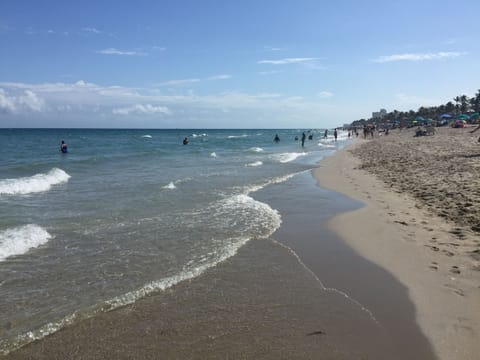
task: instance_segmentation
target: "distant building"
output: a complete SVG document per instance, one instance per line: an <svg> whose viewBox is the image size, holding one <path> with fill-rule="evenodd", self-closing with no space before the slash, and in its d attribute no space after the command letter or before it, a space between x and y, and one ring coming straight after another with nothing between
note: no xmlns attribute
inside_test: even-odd
<svg viewBox="0 0 480 360"><path fill-rule="evenodd" d="M380 111L378 112L372 112L372 118L382 118L387 115L387 110L385 109L380 109Z"/></svg>

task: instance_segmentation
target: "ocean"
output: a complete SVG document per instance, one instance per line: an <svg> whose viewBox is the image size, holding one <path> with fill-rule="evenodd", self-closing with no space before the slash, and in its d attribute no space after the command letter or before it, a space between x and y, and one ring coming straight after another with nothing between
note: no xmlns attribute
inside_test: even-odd
<svg viewBox="0 0 480 360"><path fill-rule="evenodd" d="M197 277L206 270L232 256L249 240L269 238L282 224L281 214L269 204L255 199L255 192L274 184L284 183L294 176L310 171L319 161L347 143L347 133L340 131L338 141L334 142L331 130L327 139L323 139L324 129L304 130L314 138L301 147L301 129L275 130L191 130L33 129L0 129L0 354L54 332L78 320L131 303L153 292L164 290L181 281ZM68 144L68 154L62 154L59 150L61 139ZM186 136L190 140L186 146L181 143ZM280 142L273 142L276 133Z"/></svg>

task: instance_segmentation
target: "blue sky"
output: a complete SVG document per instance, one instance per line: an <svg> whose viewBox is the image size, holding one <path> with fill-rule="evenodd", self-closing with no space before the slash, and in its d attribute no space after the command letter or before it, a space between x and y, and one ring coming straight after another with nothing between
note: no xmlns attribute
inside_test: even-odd
<svg viewBox="0 0 480 360"><path fill-rule="evenodd" d="M401 111L445 103L458 95L473 96L480 87L480 20L480 0L447 1L443 0L367 1L260 0L90 1L43 1L1 0L0 9L0 127L111 127L166 128L313 128L334 127L364 117L381 108Z"/></svg>

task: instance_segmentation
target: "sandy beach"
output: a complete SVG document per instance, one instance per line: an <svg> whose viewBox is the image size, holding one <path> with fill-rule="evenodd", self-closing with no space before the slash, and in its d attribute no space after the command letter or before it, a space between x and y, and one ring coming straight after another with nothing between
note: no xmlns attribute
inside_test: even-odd
<svg viewBox="0 0 480 360"><path fill-rule="evenodd" d="M166 291L157 293L133 304L77 323L9 354L7 359L147 359L151 358L184 359L255 359L331 359L401 359L419 355L423 359L434 359L428 342L414 321L414 312L403 286L382 269L360 257L325 227L325 222L335 214L360 207L359 203L333 192L318 188L310 173L305 173L282 185L273 186L256 194L262 201L268 201L283 214L284 226L269 239L251 241L233 257L192 280L183 282ZM376 318L377 309L366 307L355 298L359 293L352 288L372 277L377 280L374 293L381 291L394 295L388 299L397 310L392 319ZM369 292L371 287L361 285L360 295ZM404 336L398 336L394 328L404 331ZM404 341L410 343L409 347L402 346Z"/></svg>
<svg viewBox="0 0 480 360"><path fill-rule="evenodd" d="M406 287L417 311L417 322L428 337L439 359L476 359L480 350L480 268L479 263L480 239L478 231L480 202L479 182L480 168L480 145L468 129L437 128L436 135L424 137L414 137L414 129L396 130L389 135L367 140L360 139L354 146L325 160L315 172L320 185L341 192L366 204L362 209L335 217L330 223L331 228L361 255L386 269Z"/></svg>
<svg viewBox="0 0 480 360"><path fill-rule="evenodd" d="M8 354L7 359L254 359L476 359L479 352L480 300L478 251L480 247L478 233L474 231L475 216L458 217L460 207L478 216L479 194L474 188L478 177L477 155L480 151L475 137L462 129L440 129L435 136L414 138L411 130L394 131L387 137L359 141L323 160L314 172L315 180L308 174L295 177L289 182L260 191L256 196L270 204L282 214L283 224L268 240L252 240L234 256L194 279L142 299L131 305L84 320ZM446 191L454 186L471 191L466 197L463 191Z"/></svg>

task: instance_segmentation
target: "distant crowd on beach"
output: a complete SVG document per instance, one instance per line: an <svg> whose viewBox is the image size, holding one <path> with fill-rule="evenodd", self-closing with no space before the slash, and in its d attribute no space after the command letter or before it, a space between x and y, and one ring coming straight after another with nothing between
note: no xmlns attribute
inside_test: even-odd
<svg viewBox="0 0 480 360"><path fill-rule="evenodd" d="M305 131L303 131L301 137L301 146L304 147L305 145L305 141L307 138L307 134L306 136ZM308 135L308 140L313 140L314 135L312 130L310 130L306 132L310 135ZM338 136L338 132L336 127L333 132L334 140L336 143ZM273 141L276 143L280 142L280 138L278 134L275 134ZM328 129L325 129L324 132L323 139L327 139L328 135ZM299 137L295 135L294 141L299 141ZM347 136L350 137L350 131Z"/></svg>

